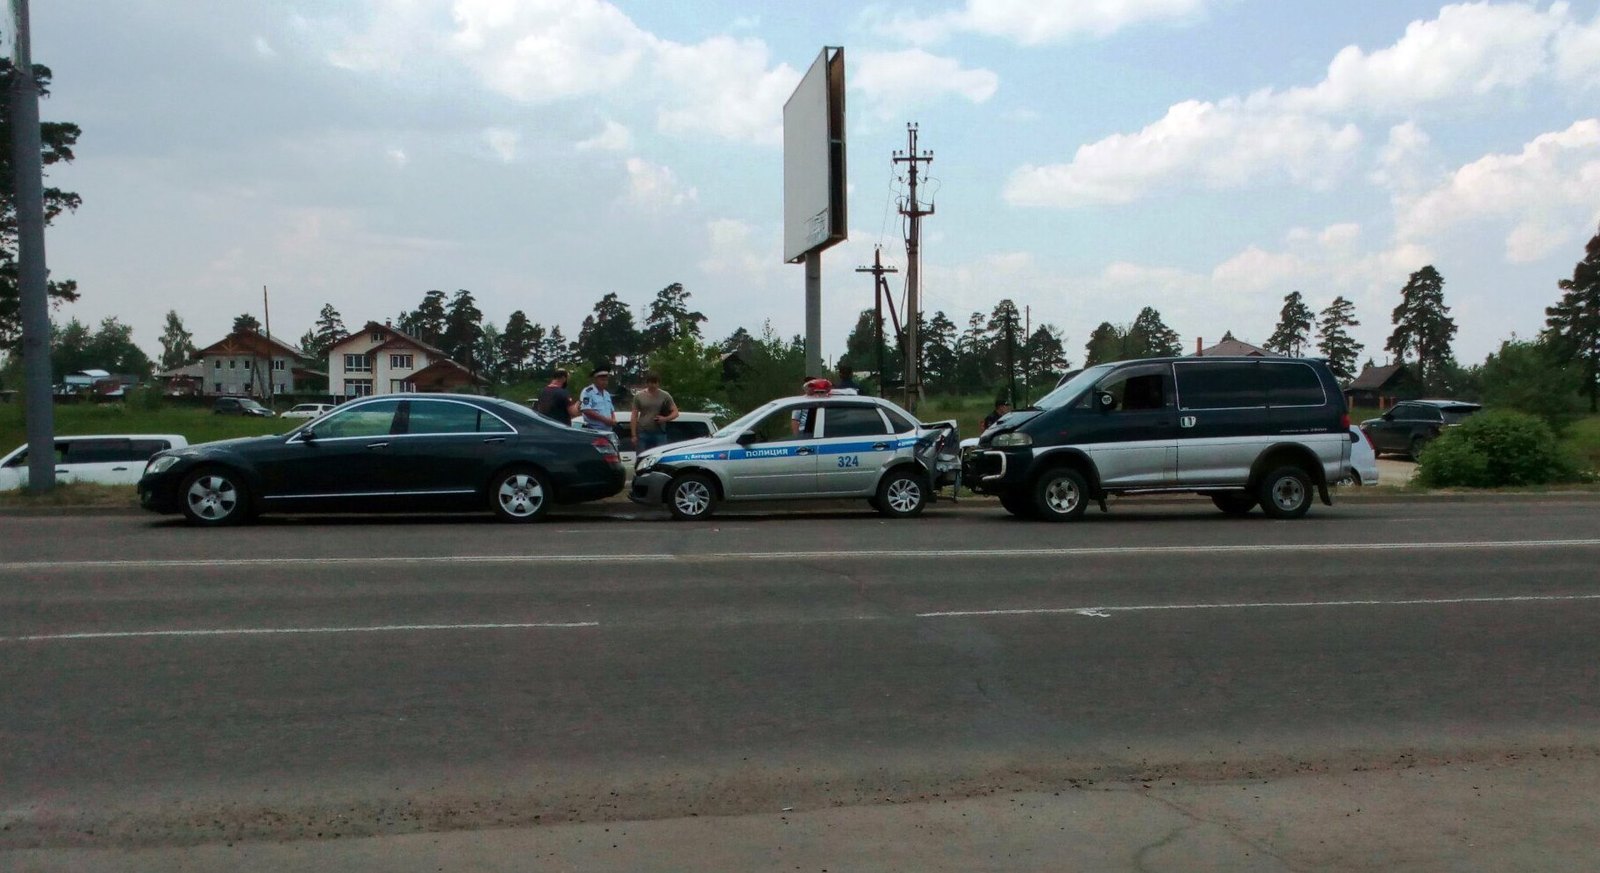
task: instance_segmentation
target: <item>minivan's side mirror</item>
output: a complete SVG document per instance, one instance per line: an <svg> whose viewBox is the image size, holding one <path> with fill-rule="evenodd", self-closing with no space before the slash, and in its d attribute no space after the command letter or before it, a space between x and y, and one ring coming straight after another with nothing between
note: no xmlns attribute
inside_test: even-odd
<svg viewBox="0 0 1600 873"><path fill-rule="evenodd" d="M1096 391L1095 397L1097 409L1103 412L1109 411L1115 407L1116 401L1115 396L1111 393L1107 391Z"/></svg>

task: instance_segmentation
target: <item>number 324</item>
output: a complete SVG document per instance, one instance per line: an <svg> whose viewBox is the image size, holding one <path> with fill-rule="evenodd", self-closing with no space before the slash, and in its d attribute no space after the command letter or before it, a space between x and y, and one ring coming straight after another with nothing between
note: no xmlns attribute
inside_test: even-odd
<svg viewBox="0 0 1600 873"><path fill-rule="evenodd" d="M859 467L859 456L840 456L837 460L837 468L844 468Z"/></svg>

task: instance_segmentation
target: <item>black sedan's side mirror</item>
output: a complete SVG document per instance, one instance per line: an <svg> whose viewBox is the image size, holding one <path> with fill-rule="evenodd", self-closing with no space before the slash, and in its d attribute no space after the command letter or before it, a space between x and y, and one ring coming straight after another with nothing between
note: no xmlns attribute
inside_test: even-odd
<svg viewBox="0 0 1600 873"><path fill-rule="evenodd" d="M1385 421L1393 421L1394 417L1393 412L1386 412L1380 417Z"/></svg>
<svg viewBox="0 0 1600 873"><path fill-rule="evenodd" d="M314 429L309 427L301 431L301 439L303 442L310 443L316 441L316 434Z"/></svg>

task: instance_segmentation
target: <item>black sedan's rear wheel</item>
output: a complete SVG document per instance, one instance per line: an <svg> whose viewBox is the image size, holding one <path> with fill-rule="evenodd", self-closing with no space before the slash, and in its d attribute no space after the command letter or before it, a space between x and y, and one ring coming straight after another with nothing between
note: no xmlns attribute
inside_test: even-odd
<svg viewBox="0 0 1600 873"><path fill-rule="evenodd" d="M183 514L191 524L203 526L223 526L240 524L250 517L250 495L239 474L231 470L218 467L209 467L197 470L184 479L180 486Z"/></svg>
<svg viewBox="0 0 1600 873"><path fill-rule="evenodd" d="M489 494L492 508L498 519L511 523L525 523L537 520L547 512L553 496L553 492L544 474L532 467L517 467L500 472L490 481Z"/></svg>

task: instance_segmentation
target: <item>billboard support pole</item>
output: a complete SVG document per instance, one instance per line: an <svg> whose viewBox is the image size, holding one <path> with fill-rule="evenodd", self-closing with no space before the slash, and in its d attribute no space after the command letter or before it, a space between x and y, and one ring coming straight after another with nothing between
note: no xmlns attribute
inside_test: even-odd
<svg viewBox="0 0 1600 873"><path fill-rule="evenodd" d="M805 255L805 302L806 312L805 363L806 375L812 377L820 377L823 370L821 348L821 250L812 250Z"/></svg>
<svg viewBox="0 0 1600 873"><path fill-rule="evenodd" d="M35 494L49 492L55 486L54 413L51 380L48 274L45 253L45 218L43 200L39 90L32 63L28 0L13 0L14 43L9 98L10 104L18 260L18 277L24 380L25 431L28 445L28 491Z"/></svg>

